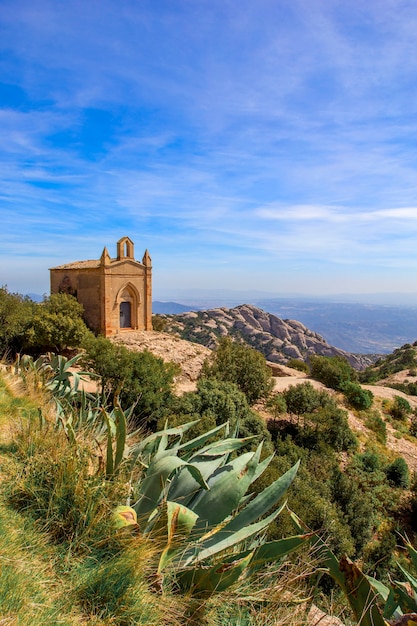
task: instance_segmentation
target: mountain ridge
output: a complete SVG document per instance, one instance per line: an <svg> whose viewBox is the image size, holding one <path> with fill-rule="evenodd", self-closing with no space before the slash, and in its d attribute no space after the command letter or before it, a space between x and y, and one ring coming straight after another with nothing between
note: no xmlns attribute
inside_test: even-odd
<svg viewBox="0 0 417 626"><path fill-rule="evenodd" d="M330 345L322 336L308 328L299 321L287 319L283 320L277 316L251 304L243 304L230 308L222 307L200 311L193 311L172 315L161 315L165 322L165 330L176 334L183 339L199 343L209 348L213 349L221 337L229 335L246 343L264 354L267 360L274 363L285 364L291 359L307 360L313 354L324 356L338 356L347 359L355 369L362 370L375 361L378 355L370 355L354 354Z"/></svg>

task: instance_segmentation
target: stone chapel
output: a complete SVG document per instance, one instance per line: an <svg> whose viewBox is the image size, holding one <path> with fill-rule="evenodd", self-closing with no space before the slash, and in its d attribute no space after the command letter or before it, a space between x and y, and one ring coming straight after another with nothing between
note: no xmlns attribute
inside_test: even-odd
<svg viewBox="0 0 417 626"><path fill-rule="evenodd" d="M68 293L74 295L83 306L86 323L95 331L107 337L129 330L152 330L152 268L150 255L146 249L141 263L134 259L134 242L128 237L123 237L117 243L117 258L111 258L105 247L99 260L87 260L69 263L50 269L51 293Z"/></svg>

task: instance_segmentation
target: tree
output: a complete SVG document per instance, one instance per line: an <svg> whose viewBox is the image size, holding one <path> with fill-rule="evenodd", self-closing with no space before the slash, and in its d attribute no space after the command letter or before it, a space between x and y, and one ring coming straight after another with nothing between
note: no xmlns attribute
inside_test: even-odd
<svg viewBox="0 0 417 626"><path fill-rule="evenodd" d="M68 294L58 293L45 298L43 302L35 305L32 318L26 327L23 338L24 348L36 352L54 351L60 353L68 348L79 347L84 341L89 332L82 318L83 308L74 297Z"/></svg>
<svg viewBox="0 0 417 626"><path fill-rule="evenodd" d="M294 415L301 415L312 412L326 405L330 400L330 398L326 392L316 390L309 381L296 385L292 385L282 393L287 407L288 412Z"/></svg>
<svg viewBox="0 0 417 626"><path fill-rule="evenodd" d="M22 349L23 337L26 329L32 318L36 304L29 298L16 293L10 293L5 286L0 287L0 357L9 357L14 358L15 354Z"/></svg>
<svg viewBox="0 0 417 626"><path fill-rule="evenodd" d="M249 404L253 404L259 400L266 398L272 390L273 386L272 374L266 364L265 357L257 351L243 344L234 342L230 337L224 337L220 341L211 358L204 363L201 375L202 377L215 378L225 381L235 383L241 391L245 394Z"/></svg>

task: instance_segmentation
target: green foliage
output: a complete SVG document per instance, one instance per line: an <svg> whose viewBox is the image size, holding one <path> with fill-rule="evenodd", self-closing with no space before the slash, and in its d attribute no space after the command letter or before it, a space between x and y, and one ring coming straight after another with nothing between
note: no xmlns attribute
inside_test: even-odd
<svg viewBox="0 0 417 626"><path fill-rule="evenodd" d="M360 554L362 550L371 537L373 528L373 511L372 507L367 499L363 497L363 494L358 483L335 467L331 482L331 491L333 499L340 509L343 514L343 518L347 521L354 544L356 554Z"/></svg>
<svg viewBox="0 0 417 626"><path fill-rule="evenodd" d="M399 487L404 489L408 488L409 484L409 471L408 466L404 458L398 457L390 464L384 468L387 479L391 485L395 487Z"/></svg>
<svg viewBox="0 0 417 626"><path fill-rule="evenodd" d="M300 359L293 358L288 361L287 361L286 365L289 367L308 374L310 372L310 368L308 364Z"/></svg>
<svg viewBox="0 0 417 626"><path fill-rule="evenodd" d="M405 541L408 553L411 572L400 564L397 565L405 581L401 582L390 578L389 586L374 578L365 575L358 566L344 557L339 561L318 536L314 540L321 553L329 574L339 585L346 597L359 623L364 626L385 626L389 624L393 626L410 626L416 623L417 607L417 578L415 574L417 570L417 552L409 541ZM379 548L384 558L389 554L389 548L393 546L392 539L384 539L384 545L380 544ZM296 527L301 531L305 527L296 520Z"/></svg>
<svg viewBox="0 0 417 626"><path fill-rule="evenodd" d="M311 376L315 379L321 382L328 387L337 390L341 390L346 383L358 380L357 379L357 373L350 365L346 359L337 356L333 357L328 357L313 355L310 360Z"/></svg>
<svg viewBox="0 0 417 626"><path fill-rule="evenodd" d="M365 426L374 432L376 436L378 442L385 444L387 440L387 429L386 424L380 413L377 409L361 413L360 415L364 420Z"/></svg>
<svg viewBox="0 0 417 626"><path fill-rule="evenodd" d="M27 327L33 315L33 311L37 305L28 298L17 294L8 292L7 287L0 287L0 357L14 358L15 354L21 350L22 346L22 338Z"/></svg>
<svg viewBox="0 0 417 626"><path fill-rule="evenodd" d="M80 346L86 338L89 332L82 318L83 308L73 296L61 293L56 293L47 298L40 304L36 305L31 319L25 329L23 337L23 348L37 353L49 351L61 352L68 348L74 348Z"/></svg>
<svg viewBox="0 0 417 626"><path fill-rule="evenodd" d="M163 332L167 327L167 319L163 316L158 314L154 314L152 317L152 326L153 330L159 332Z"/></svg>
<svg viewBox="0 0 417 626"><path fill-rule="evenodd" d="M302 415L307 413L311 413L316 410L324 407L329 403L330 399L329 395L323 391L316 390L310 382L307 382L296 385L292 385L286 390L282 394L286 404L288 412L294 415Z"/></svg>
<svg viewBox="0 0 417 626"><path fill-rule="evenodd" d="M415 369L417 365L416 345L405 344L405 345L397 349L391 354L378 360L373 366L368 367L365 371L360 374L360 380L363 382L375 382L397 372L407 369Z"/></svg>
<svg viewBox="0 0 417 626"><path fill-rule="evenodd" d="M246 396L250 405L267 397L271 392L273 385L272 375L270 370L267 366L264 357L257 351L243 344L233 342L229 337L225 337L220 340L217 348L214 352L211 359L205 362L202 372L202 377L215 378L219 379L223 381L235 383Z"/></svg>
<svg viewBox="0 0 417 626"><path fill-rule="evenodd" d="M55 429L62 427L69 441L76 447L77 443L77 433L89 434L100 448L100 455L105 458L106 476L111 478L117 471L126 453L127 443L127 429L131 411L125 413L116 400L116 404L112 411L108 411L102 406L99 394L94 395L85 393L80 385L86 372L73 371L73 367L80 359L82 355L77 355L71 359L58 355L47 354L40 357L35 361L29 356L25 355L17 361L15 370L19 373L27 389L34 385L37 389L42 388L51 398L55 405L56 414ZM41 426L46 421L40 412ZM101 445L106 449L104 454Z"/></svg>
<svg viewBox="0 0 417 626"><path fill-rule="evenodd" d="M16 509L29 511L33 518L41 520L43 528L57 541L79 541L99 531L101 527L99 520L105 521L106 495L109 491L100 474L91 474L91 465L97 457L79 438L76 447L68 442L61 430L61 434L54 432L47 424L37 427L29 422L20 431L16 439L17 453L25 461L20 473L9 486L9 501ZM30 447L26 446L30 437L31 443Z"/></svg>
<svg viewBox="0 0 417 626"><path fill-rule="evenodd" d="M134 405L134 416L136 423L144 419L149 426L154 426L161 414L168 410L173 398L172 389L174 376L177 371L176 365L164 363L162 359L155 356L148 351L140 352L131 352L123 346L113 343L102 337L90 337L85 343L86 353L84 361L86 366L101 377L104 392L111 397L118 397L122 407L130 407Z"/></svg>
<svg viewBox="0 0 417 626"><path fill-rule="evenodd" d="M369 409L372 405L373 401L373 394L371 391L363 389L358 383L352 382L347 382L342 385L341 389L343 392L345 397L351 406L356 409L361 410L365 410Z"/></svg>
<svg viewBox="0 0 417 626"><path fill-rule="evenodd" d="M264 420L251 409L244 393L233 383L220 381L214 378L200 378L197 383L197 390L193 392L188 392L179 397L174 398L169 411L169 423L175 426L183 424L192 420L199 420L192 428L184 434L184 439L194 437L227 421L233 431L237 427L241 437L258 434L265 442L264 450L270 450L270 436ZM166 416L159 418L158 428L163 429ZM244 448L251 449L256 444L251 439Z"/></svg>
<svg viewBox="0 0 417 626"><path fill-rule="evenodd" d="M291 386L282 393L288 412L297 417L297 421L284 425L283 433L291 434L297 444L310 449L317 449L322 441L338 451L351 450L357 448L357 441L348 424L346 412L340 409L327 392L315 389L309 381L295 386Z"/></svg>
<svg viewBox="0 0 417 626"><path fill-rule="evenodd" d="M286 401L284 395L280 393L272 393L268 399L266 405L267 409L271 411L276 420L280 415L286 414L288 409Z"/></svg>
<svg viewBox="0 0 417 626"><path fill-rule="evenodd" d="M400 396L395 396L394 401L389 411L392 417L397 420L402 421L406 420L408 416L412 411L410 403L405 399Z"/></svg>
<svg viewBox="0 0 417 626"><path fill-rule="evenodd" d="M417 382L410 382L404 381L404 383L390 383L388 386L392 388L402 392L408 395L415 396L417 396Z"/></svg>

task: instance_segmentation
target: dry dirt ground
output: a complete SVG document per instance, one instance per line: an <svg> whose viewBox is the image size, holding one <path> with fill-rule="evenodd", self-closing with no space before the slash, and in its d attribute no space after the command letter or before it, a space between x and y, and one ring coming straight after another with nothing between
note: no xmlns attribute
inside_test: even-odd
<svg viewBox="0 0 417 626"><path fill-rule="evenodd" d="M132 350L141 351L147 349L164 360L173 362L180 366L181 372L176 378L176 388L178 393L195 390L197 379L204 361L212 352L207 348L181 339L167 333L143 331L130 331L116 337L112 340L121 343ZM273 372L276 391L283 391L291 385L296 385L308 381L316 388L324 389L337 396L336 392L330 391L317 381L310 379L306 374L285 366L270 363ZM391 424L387 423L387 447L393 451L396 455L404 457L411 471L417 471L417 445L397 433ZM364 385L364 388L371 390L375 398L375 405L379 408L384 399L392 400L396 395L403 397L408 400L412 408L417 408L417 397L410 396L389 387L372 385ZM362 420L357 417L354 412L348 410L349 424L354 431L372 437L372 432L367 429ZM399 374L397 378L401 381L406 375Z"/></svg>

